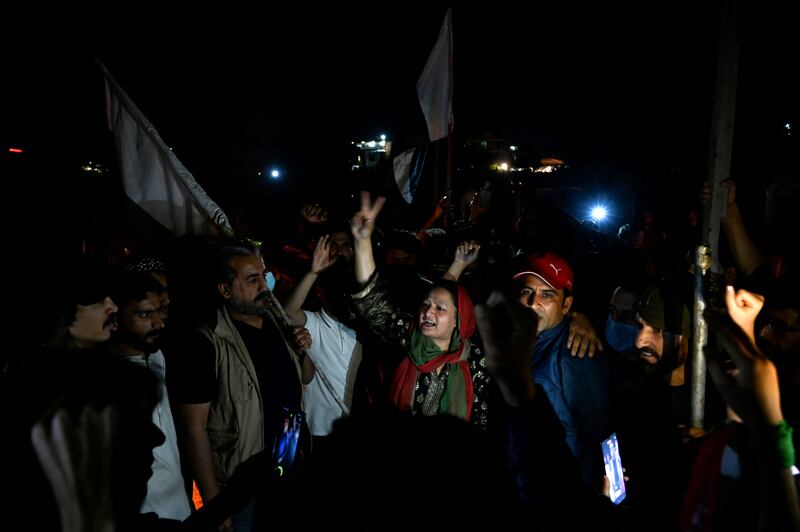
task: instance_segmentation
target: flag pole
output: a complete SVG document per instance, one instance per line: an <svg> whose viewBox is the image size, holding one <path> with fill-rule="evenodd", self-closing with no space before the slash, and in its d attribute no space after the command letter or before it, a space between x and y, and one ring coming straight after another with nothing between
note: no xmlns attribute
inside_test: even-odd
<svg viewBox="0 0 800 532"><path fill-rule="evenodd" d="M448 14L450 18L449 31L448 64L449 88L448 101L450 107L448 113L448 140L447 163L445 191L448 197L443 206L444 209L443 220L444 227L447 228L449 220L448 219L450 210L447 206L451 204L453 200L452 181L454 151L453 128L453 112L452 108L453 102L453 84L454 80L453 49L453 39L452 8L448 8Z"/></svg>
<svg viewBox="0 0 800 532"><path fill-rule="evenodd" d="M429 143L436 143L435 150L434 180L433 187L435 204L438 208L440 192L444 189L447 195L452 184L452 158L453 148L452 139L448 139L446 170L443 184L441 173L444 168L441 162L442 152L445 148L439 140L452 135L452 106L450 100L452 93L452 46L451 9L448 9L435 44L417 82L417 93L427 126Z"/></svg>

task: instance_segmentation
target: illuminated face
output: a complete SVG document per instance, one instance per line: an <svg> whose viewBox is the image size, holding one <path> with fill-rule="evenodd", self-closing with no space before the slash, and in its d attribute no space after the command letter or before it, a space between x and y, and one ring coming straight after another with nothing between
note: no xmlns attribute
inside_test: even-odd
<svg viewBox="0 0 800 532"><path fill-rule="evenodd" d="M649 364L654 365L659 363L664 353L664 331L654 327L644 320L637 314L636 318L641 328L636 338L635 345L639 351L640 359Z"/></svg>
<svg viewBox="0 0 800 532"><path fill-rule="evenodd" d="M116 305L109 296L103 300L89 305L77 305L75 319L68 329L71 339L77 347L87 347L107 341L115 324L115 315L118 309Z"/></svg>
<svg viewBox="0 0 800 532"><path fill-rule="evenodd" d="M223 297L232 310L240 314L250 316L263 316L267 311L267 300L269 295L265 280L266 268L261 255L247 255L245 256L235 256L231 261L231 267L237 272L235 277L230 285L220 284L218 288Z"/></svg>
<svg viewBox="0 0 800 532"><path fill-rule="evenodd" d="M536 275L527 274L518 279L520 286L517 299L524 305L532 309L539 316L537 334L553 328L558 325L569 311L573 300L572 296L565 297L563 289L555 289L549 285Z"/></svg>
<svg viewBox="0 0 800 532"><path fill-rule="evenodd" d="M118 335L122 341L137 350L146 353L152 353L158 351L160 335L165 326L166 309L163 305L160 296L154 292L147 292L145 299L141 301L131 302L120 312Z"/></svg>
<svg viewBox="0 0 800 532"><path fill-rule="evenodd" d="M456 306L450 292L442 287L431 290L421 304L419 314L419 328L421 333L432 340L444 351L448 348L457 320Z"/></svg>

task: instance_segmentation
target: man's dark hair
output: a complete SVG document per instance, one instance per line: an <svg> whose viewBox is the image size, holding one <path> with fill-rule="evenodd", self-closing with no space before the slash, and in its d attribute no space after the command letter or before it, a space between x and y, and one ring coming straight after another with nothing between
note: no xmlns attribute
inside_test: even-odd
<svg viewBox="0 0 800 532"><path fill-rule="evenodd" d="M81 260L66 265L56 273L56 280L52 285L52 292L47 296L51 303L39 312L39 318L32 327L34 345L49 343L56 337L61 337L65 331L75 320L78 305L85 306L103 302L109 296L111 291L109 279L106 269L101 265L85 260Z"/></svg>
<svg viewBox="0 0 800 532"><path fill-rule="evenodd" d="M256 255L260 257L260 248L250 240L242 239L224 241L219 245L217 253L217 269L215 278L216 282L220 282L230 286L237 274L236 270L232 266L232 261L235 257Z"/></svg>
<svg viewBox="0 0 800 532"><path fill-rule="evenodd" d="M147 296L147 292L153 292L160 296L165 290L163 286L155 279L147 273L133 272L124 272L117 275L113 280L111 291L111 297L120 310L131 302L138 302L144 300Z"/></svg>

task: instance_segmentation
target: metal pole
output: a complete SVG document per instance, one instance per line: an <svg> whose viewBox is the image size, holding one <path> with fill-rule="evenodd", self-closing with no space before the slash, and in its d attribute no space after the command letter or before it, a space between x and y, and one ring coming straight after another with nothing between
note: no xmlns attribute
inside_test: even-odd
<svg viewBox="0 0 800 532"><path fill-rule="evenodd" d="M703 355L707 340L708 331L704 315L706 303L703 293L704 279L711 263L710 250L708 246L702 245L697 247L695 259L695 275L694 306L693 310L694 318L693 355L691 396L690 427L703 428L704 420L706 369L706 361Z"/></svg>
<svg viewBox="0 0 800 532"><path fill-rule="evenodd" d="M721 219L725 214L727 203L727 187L724 182L730 177L736 97L738 77L738 45L736 34L735 0L728 0L723 3L721 11L722 18L718 50L716 79L712 118L707 181L711 187L711 201L706 206L704 213L701 240L697 250L695 266L694 315L694 337L692 355L692 380L690 418L692 427L704 428L704 418L706 367L704 351L708 336L707 325L703 317L706 302L703 289L708 269L719 273L720 265L716 261Z"/></svg>

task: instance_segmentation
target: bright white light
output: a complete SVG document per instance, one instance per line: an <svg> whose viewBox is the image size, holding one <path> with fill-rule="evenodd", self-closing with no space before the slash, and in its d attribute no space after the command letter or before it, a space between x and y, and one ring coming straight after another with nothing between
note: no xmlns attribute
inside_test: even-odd
<svg viewBox="0 0 800 532"><path fill-rule="evenodd" d="M786 123L784 127L786 128L784 129L790 130L792 126L791 123Z"/></svg>
<svg viewBox="0 0 800 532"><path fill-rule="evenodd" d="M508 171L509 168L508 163L504 162L500 164L498 166L501 171Z"/></svg>
<svg viewBox="0 0 800 532"><path fill-rule="evenodd" d="M509 147L511 151L517 151L517 146L512 145Z"/></svg>
<svg viewBox="0 0 800 532"><path fill-rule="evenodd" d="M280 173L279 170L275 169L271 171L270 174L272 178L276 178L280 177Z"/></svg>
<svg viewBox="0 0 800 532"><path fill-rule="evenodd" d="M591 209L590 217L596 222L599 222L606 218L608 213L606 208L601 205L597 205Z"/></svg>
<svg viewBox="0 0 800 532"><path fill-rule="evenodd" d="M380 137L381 140L384 141L386 140L386 136L385 134L381 134Z"/></svg>

